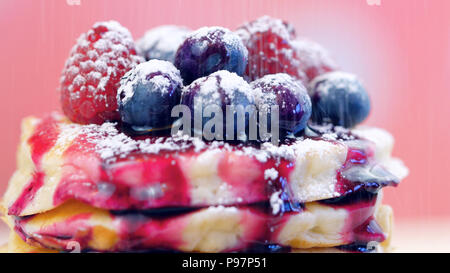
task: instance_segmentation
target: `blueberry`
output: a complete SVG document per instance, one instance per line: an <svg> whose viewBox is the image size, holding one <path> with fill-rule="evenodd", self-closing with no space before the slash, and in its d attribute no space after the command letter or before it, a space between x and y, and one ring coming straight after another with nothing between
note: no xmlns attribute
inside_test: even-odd
<svg viewBox="0 0 450 273"><path fill-rule="evenodd" d="M229 30L221 27L205 27L197 30L189 35L179 48L175 57L175 65L180 71L181 75L184 80L185 84L189 84L198 78L203 77L220 70L225 70L236 73L241 76L244 72L247 63L248 51L238 36Z"/></svg>
<svg viewBox="0 0 450 273"><path fill-rule="evenodd" d="M257 100L258 110L262 111L266 108L270 118L269 106L276 105L279 107L279 127L281 135L292 134L296 134L302 131L306 126L306 124L311 115L311 101L303 84L296 80L288 74L282 73L276 74L269 74L251 83L252 88L261 96Z"/></svg>
<svg viewBox="0 0 450 273"><path fill-rule="evenodd" d="M214 117L205 117L205 110L209 106L218 106L222 110L223 118L223 138L229 140L246 140L247 136L250 116L256 114L256 106L254 102L255 98L254 93L249 84L242 78L236 74L225 70L222 70L196 80L188 86L183 89L181 103L190 108L192 121L191 124L195 131L196 128L194 123L195 113L203 113L202 118L202 129L208 121ZM233 121L227 120L227 106L241 106L245 110L249 110L245 115L244 126L238 130L237 124L239 121L236 112L233 116ZM234 135L227 134L226 128L227 122L230 126L234 126Z"/></svg>
<svg viewBox="0 0 450 273"><path fill-rule="evenodd" d="M168 25L164 25L152 29L146 32L142 38L137 41L137 47L140 54L147 60L154 59L165 60L173 63L175 58L175 54L178 48L184 41L187 36L190 32L188 28L180 26Z"/></svg>
<svg viewBox="0 0 450 273"><path fill-rule="evenodd" d="M172 124L171 111L174 106L180 103L182 84L182 80L178 71L170 62L158 60L152 60L140 64L125 74L121 81L121 85L118 90L117 98L119 111L122 122L129 126L136 131L150 131L166 129Z"/></svg>
<svg viewBox="0 0 450 273"><path fill-rule="evenodd" d="M313 104L312 121L319 124L328 123L349 128L353 127L366 119L370 111L370 100L366 91L356 76L352 74L343 72L329 72L315 78L311 83L309 87L309 93Z"/></svg>

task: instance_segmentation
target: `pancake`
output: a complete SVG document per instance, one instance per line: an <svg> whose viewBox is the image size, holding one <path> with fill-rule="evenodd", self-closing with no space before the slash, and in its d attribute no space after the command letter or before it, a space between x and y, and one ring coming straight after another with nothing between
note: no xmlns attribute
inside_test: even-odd
<svg viewBox="0 0 450 273"><path fill-rule="evenodd" d="M370 195L363 198L359 195L350 200L329 200L325 202L313 202L307 203L298 208L274 214L270 206L261 205L234 207L214 206L186 212L182 210L164 211L110 211L93 207L75 200L69 201L47 212L24 217L8 216L7 221L26 243L34 246L65 251L75 242L83 250L107 252L122 252L152 250L164 250L190 252L218 252L245 251L257 245L270 244L296 249L332 247L351 244L355 242L375 242L387 244L391 230L392 212L388 206L380 205L382 195Z"/></svg>
<svg viewBox="0 0 450 273"><path fill-rule="evenodd" d="M37 214L51 210L71 199L84 202L94 207L110 210L143 210L155 208L176 207L235 206L269 201L274 194L278 193L287 201L304 203L339 197L360 188L365 188L374 192L387 185L396 185L408 172L400 160L390 157L394 139L386 132L378 128L361 127L351 131L340 128L333 128L323 132L310 130L310 136L296 138L279 146L267 143L257 146L248 145L244 146L218 142L206 142L185 136L132 138L119 131L115 123L106 123L102 125L82 125L71 123L61 115L54 113L44 118L26 118L23 122L17 161L18 168L11 179L2 203L8 210L8 215L23 216Z"/></svg>
<svg viewBox="0 0 450 273"><path fill-rule="evenodd" d="M59 247L45 248L38 242L31 239L26 239L26 243L16 232L11 232L9 241L7 245L2 247L0 252L21 253L40 253L63 252L77 252L81 251L86 252L95 252L99 251L91 248L83 249L81 245L76 241L66 239L65 246L64 248ZM361 252L364 246L356 248L350 245L343 245L345 246L327 247L293 248L284 248L282 252L307 253L323 253L354 252ZM375 213L375 218L382 228L384 236L387 238L391 237L392 230L391 225L392 215L385 212L393 212L388 206L382 205L376 210L382 213ZM372 247L369 252L382 252L389 251L390 247L390 240L386 240L379 244L372 240ZM112 238L108 236L103 236L110 233L101 233L97 233L97 236L102 236L102 239L98 238L91 241L91 243L101 247L106 247L109 243L107 238ZM218 243L217 238L210 237L209 245L205 243L197 245L202 245L203 249L192 250L195 251L203 250L209 252L213 250L209 247L217 247L225 241ZM221 233L215 233L214 236L218 236L220 240ZM389 222L389 226L384 226L385 222ZM316 239L319 235L315 232ZM157 251L158 253L158 249L154 249L151 251ZM323 225L318 225L320 229ZM302 238L305 238L305 232ZM55 219L47 219L50 221ZM160 252L164 249L159 249ZM55 246L54 241L53 242L53 246ZM136 248L134 251L138 251ZM130 252L131 250L126 251Z"/></svg>

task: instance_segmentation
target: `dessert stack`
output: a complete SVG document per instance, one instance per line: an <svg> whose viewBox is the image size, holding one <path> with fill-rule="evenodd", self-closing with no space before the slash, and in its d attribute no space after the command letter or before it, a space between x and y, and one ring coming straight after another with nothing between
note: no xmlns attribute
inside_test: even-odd
<svg viewBox="0 0 450 273"><path fill-rule="evenodd" d="M409 173L401 161L391 156L394 138L382 129L360 125L370 113L370 101L368 93L356 75L342 71L321 45L297 35L292 25L280 19L264 16L232 30L221 27L204 27L194 31L180 26L161 26L149 31L135 43L129 31L115 21L97 23L77 40L62 71L60 90L62 111L24 119L17 157L17 166L1 204L2 217L11 229L9 243L1 249L6 252L274 252L376 252L389 250L392 227L392 209L382 203L382 187L397 185ZM231 106L247 108L242 123L238 122L239 113L206 113L211 108L223 110ZM271 124L272 135L254 138L252 128L261 136L264 119ZM183 116L174 114L174 109L182 109ZM213 138L203 134L210 128ZM261 111L268 115L262 120Z"/></svg>

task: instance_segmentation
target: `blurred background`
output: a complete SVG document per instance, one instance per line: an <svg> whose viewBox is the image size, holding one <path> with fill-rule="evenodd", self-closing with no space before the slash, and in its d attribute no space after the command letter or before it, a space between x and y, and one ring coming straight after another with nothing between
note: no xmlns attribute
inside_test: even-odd
<svg viewBox="0 0 450 273"><path fill-rule="evenodd" d="M439 233L442 227L436 231L425 230L429 224L444 226L450 235L450 183L446 179L450 164L450 0L283 0L274 1L256 0L169 0L159 1L131 0L127 1L105 0L0 0L0 84L2 102L0 109L1 124L0 192L4 191L15 166L15 150L18 143L20 119L28 115L41 116L45 113L60 108L58 89L60 73L71 48L80 34L86 31L97 21L115 19L131 31L135 39L140 38L147 29L163 24L185 25L194 29L207 25L220 25L233 29L244 22L266 14L287 20L295 26L298 34L315 40L325 46L344 70L358 74L363 79L372 99L373 107L366 124L382 127L390 131L396 138L394 154L402 159L410 169L410 176L396 189L390 188L385 191L385 202L393 205L399 228L412 225L411 234ZM450 250L450 237L447 243Z"/></svg>

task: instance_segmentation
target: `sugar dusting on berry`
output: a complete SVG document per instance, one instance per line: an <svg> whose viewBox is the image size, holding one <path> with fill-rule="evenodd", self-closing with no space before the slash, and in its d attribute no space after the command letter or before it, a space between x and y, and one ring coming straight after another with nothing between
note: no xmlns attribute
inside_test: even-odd
<svg viewBox="0 0 450 273"><path fill-rule="evenodd" d="M240 28L235 31L240 36L244 43L252 42L251 40L251 36L257 33L264 33L270 31L277 33L282 39L289 40L295 35L292 26L284 22L280 19L273 18L269 16L265 15L251 22L244 23Z"/></svg>
<svg viewBox="0 0 450 273"><path fill-rule="evenodd" d="M121 101L124 105L133 95L135 86L139 83L146 85L149 81L160 88L151 89L166 92L170 90L168 87L172 84L171 80L175 82L175 85L182 86L182 79L179 70L171 63L167 61L157 60L151 60L140 64L125 74L121 81L121 85L118 90L117 99Z"/></svg>
<svg viewBox="0 0 450 273"><path fill-rule="evenodd" d="M350 92L357 92L361 87L360 83L357 76L353 74L345 72L337 71L329 72L321 75L317 77L310 83L309 88L310 95L312 95L311 92L314 91L319 94L327 94L330 88L342 89L346 89Z"/></svg>
<svg viewBox="0 0 450 273"><path fill-rule="evenodd" d="M188 28L180 26L170 25L164 25L152 29L146 32L142 38L138 40L137 45L140 54L144 55L147 60L153 59L157 59L169 61L173 63L174 61L175 53L179 47L188 35L190 31Z"/></svg>
<svg viewBox="0 0 450 273"><path fill-rule="evenodd" d="M253 95L254 91L250 87L246 81L235 73L231 73L225 70L212 73L211 76L220 78L220 81L218 83L220 89L223 90L228 97L231 98L235 95L235 91L238 90L246 95L246 96L249 101L253 101L254 99Z"/></svg>
<svg viewBox="0 0 450 273"><path fill-rule="evenodd" d="M317 76L337 69L337 66L327 50L319 44L311 40L304 38L300 38L302 39L293 40L292 44L296 51L301 64L303 70L308 77L309 81L313 80Z"/></svg>
<svg viewBox="0 0 450 273"><path fill-rule="evenodd" d="M190 86L186 87L183 91L185 93L189 92L189 89L195 86L199 88L197 92L204 95L210 95L210 103L216 103L220 99L221 91L225 97L231 101L233 101L235 96L239 93L239 95L244 95L248 101L253 102L255 98L256 91L250 87L250 85L241 77L234 73L225 70L221 70L213 73L211 75L195 80ZM200 99L195 102L201 104L204 102ZM208 96L202 96L203 99L208 98Z"/></svg>
<svg viewBox="0 0 450 273"><path fill-rule="evenodd" d="M276 99L276 92L264 92L264 90L273 90L283 88L279 92L286 92L285 89L289 90L293 92L299 92L302 90L306 93L306 89L301 82L297 81L289 75L285 73L278 73L276 74L270 74L263 77L257 80L252 82L251 85L254 90L255 94L260 95L256 97L258 101L257 104L263 109L268 108ZM287 105L283 104L284 105L280 105L280 108L283 108ZM295 94L298 96L300 94Z"/></svg>
<svg viewBox="0 0 450 273"><path fill-rule="evenodd" d="M202 45L196 53L196 55L201 55L211 44L220 42L222 40L225 44L230 45L234 48L238 48L241 51L245 52L245 55L247 55L247 50L239 37L235 34L229 30L225 28L217 26L211 27L203 27L195 31L188 35L187 39L192 39L196 40L203 41Z"/></svg>
<svg viewBox="0 0 450 273"><path fill-rule="evenodd" d="M119 84L120 79L126 71L142 61L141 57L137 56L133 39L129 31L125 28L115 21L107 21L94 24L93 28L79 37L76 44L71 51L70 56L66 62L61 77L61 99L64 112L72 121L84 123L100 123L108 119L117 119L116 91Z"/></svg>
<svg viewBox="0 0 450 273"><path fill-rule="evenodd" d="M252 21L244 24L235 31L241 38L248 51L248 61L245 76L250 82L269 74L273 74L283 72L287 73L301 81L306 82L307 78L302 69L300 61L295 50L291 42L295 37L295 33L290 25L279 19L272 18L268 16L264 16Z"/></svg>

